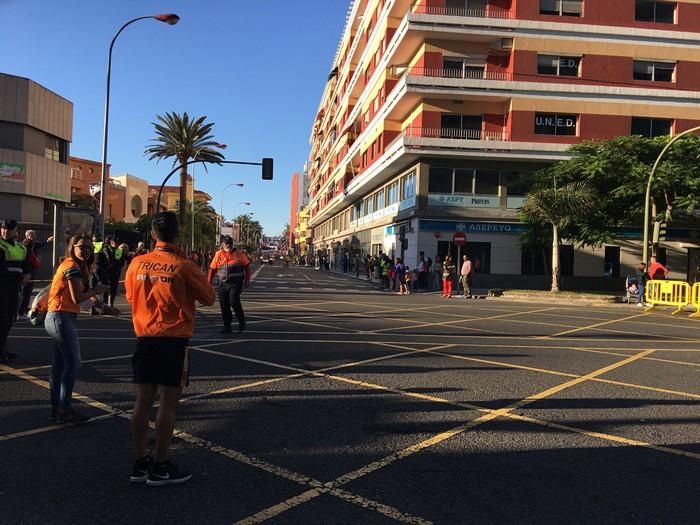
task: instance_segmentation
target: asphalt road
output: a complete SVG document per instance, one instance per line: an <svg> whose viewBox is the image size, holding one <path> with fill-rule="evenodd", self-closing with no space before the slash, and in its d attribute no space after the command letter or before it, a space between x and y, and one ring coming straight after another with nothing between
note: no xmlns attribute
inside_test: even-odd
<svg viewBox="0 0 700 525"><path fill-rule="evenodd" d="M220 336L218 306L200 309L193 347L191 382L179 408L173 459L194 473L191 483L174 487L130 486L131 451L128 415L133 403L130 362L134 338L127 309L122 319L83 317L79 321L83 362L76 388L84 411L97 417L85 426L50 425L47 386L52 343L43 330L20 322L12 331L9 349L22 354L10 367L0 364L0 523L98 524L137 523L236 524L527 523L696 524L700 522L700 458L698 406L700 402L700 322L670 315L670 311L646 313L634 307L585 307L563 304L530 304L488 300L443 299L437 294L398 295L384 292L366 281L310 269L263 266L243 298L249 326L244 333Z"/></svg>

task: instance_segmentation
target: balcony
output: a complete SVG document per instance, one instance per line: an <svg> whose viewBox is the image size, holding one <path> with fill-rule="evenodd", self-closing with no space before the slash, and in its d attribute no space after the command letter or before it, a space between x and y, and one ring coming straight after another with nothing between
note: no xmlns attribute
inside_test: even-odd
<svg viewBox="0 0 700 525"><path fill-rule="evenodd" d="M438 128L408 127L403 132L404 137L418 137L432 139L447 139L461 141L510 141L510 136L508 132L502 130L496 131L485 131L481 129L455 128L448 128L444 127Z"/></svg>
<svg viewBox="0 0 700 525"><path fill-rule="evenodd" d="M491 71L479 68L470 68L470 67L458 69L446 68L438 68L414 67L409 70L407 74L411 76L415 76L437 78L464 79L479 80L506 81L513 81L513 73L504 71ZM398 78L403 75L397 75Z"/></svg>
<svg viewBox="0 0 700 525"><path fill-rule="evenodd" d="M473 8L444 6L434 6L426 5L428 0L418 0L412 8L412 13L422 14L448 16L481 18L502 19L515 19L515 12L498 7L490 5L484 2L485 6L478 8Z"/></svg>

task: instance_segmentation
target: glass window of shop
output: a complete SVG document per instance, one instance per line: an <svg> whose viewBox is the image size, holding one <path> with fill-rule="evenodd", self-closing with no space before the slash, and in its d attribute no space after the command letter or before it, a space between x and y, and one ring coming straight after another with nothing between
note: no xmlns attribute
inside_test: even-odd
<svg viewBox="0 0 700 525"><path fill-rule="evenodd" d="M454 176L455 180L454 185L454 192L464 194L474 194L474 169L464 169L456 168Z"/></svg>
<svg viewBox="0 0 700 525"><path fill-rule="evenodd" d="M395 181L388 186L387 193L387 205L391 205L398 202L398 181Z"/></svg>
<svg viewBox="0 0 700 525"><path fill-rule="evenodd" d="M404 200L415 196L416 188L416 175L415 170L406 175L401 178L401 199Z"/></svg>
<svg viewBox="0 0 700 525"><path fill-rule="evenodd" d="M476 170L475 175L474 193L477 195L498 195L499 191L499 170Z"/></svg>
<svg viewBox="0 0 700 525"><path fill-rule="evenodd" d="M374 195L367 197L364 200L364 215L366 216L372 214L374 211Z"/></svg>
<svg viewBox="0 0 700 525"><path fill-rule="evenodd" d="M431 165L429 172L429 185L428 189L429 193L447 193L451 194L453 191L453 168L433 167Z"/></svg>
<svg viewBox="0 0 700 525"><path fill-rule="evenodd" d="M450 254L457 266L458 272L461 267L463 255L467 254L472 262L473 268L475 273L479 273L490 274L491 247L491 243L487 242L468 242L460 248L450 241L438 241L437 253L443 260L446 255Z"/></svg>
<svg viewBox="0 0 700 525"><path fill-rule="evenodd" d="M507 196L525 196L530 190L533 184L530 182L531 176L530 172L513 171L505 174L505 182L507 189Z"/></svg>

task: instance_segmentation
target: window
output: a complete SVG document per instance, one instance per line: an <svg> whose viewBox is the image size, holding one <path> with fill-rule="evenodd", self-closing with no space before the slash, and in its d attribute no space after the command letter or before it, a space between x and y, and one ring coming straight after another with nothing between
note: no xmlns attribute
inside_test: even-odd
<svg viewBox="0 0 700 525"><path fill-rule="evenodd" d="M635 20L639 21L661 23L675 23L676 2L667 2L652 0L636 0L635 5Z"/></svg>
<svg viewBox="0 0 700 525"><path fill-rule="evenodd" d="M631 135L640 135L644 137L648 137L667 136L671 134L672 125L673 121L669 119L658 119L634 117L633 116L631 124Z"/></svg>
<svg viewBox="0 0 700 525"><path fill-rule="evenodd" d="M570 135L572 136L577 134L577 127L578 115L568 114L560 114L536 113L535 118L535 133L549 135Z"/></svg>
<svg viewBox="0 0 700 525"><path fill-rule="evenodd" d="M398 202L398 182L394 182L389 185L387 192L387 205L391 205Z"/></svg>
<svg viewBox="0 0 700 525"><path fill-rule="evenodd" d="M573 57L549 55L538 55L538 74L562 76L579 76L580 72L580 67L581 57Z"/></svg>
<svg viewBox="0 0 700 525"><path fill-rule="evenodd" d="M477 195L498 195L499 191L499 172L496 170L476 170L474 192Z"/></svg>
<svg viewBox="0 0 700 525"><path fill-rule="evenodd" d="M374 210L373 205L373 197L369 197L364 199L364 215L366 216L372 214Z"/></svg>
<svg viewBox="0 0 700 525"><path fill-rule="evenodd" d="M453 190L453 171L451 168L431 167L429 174L429 187L428 189L429 193L446 193L451 194Z"/></svg>
<svg viewBox="0 0 700 525"><path fill-rule="evenodd" d="M449 113L443 113L441 116L441 138L451 138L481 140L482 120L481 115L477 116L471 115L464 115Z"/></svg>
<svg viewBox="0 0 700 525"><path fill-rule="evenodd" d="M523 196L527 194L531 187L531 183L529 181L531 174L527 172L509 172L506 177L507 194L510 196Z"/></svg>
<svg viewBox="0 0 700 525"><path fill-rule="evenodd" d="M443 76L450 78L459 78L482 79L484 78L485 66L485 60L470 59L465 57L450 57L448 56L443 58L443 68L444 72Z"/></svg>
<svg viewBox="0 0 700 525"><path fill-rule="evenodd" d="M582 12L583 0L540 0L540 14L563 16L582 16Z"/></svg>
<svg viewBox="0 0 700 525"><path fill-rule="evenodd" d="M384 190L380 190L377 194L376 203L376 209L379 210L383 209L385 206L385 192Z"/></svg>
<svg viewBox="0 0 700 525"><path fill-rule="evenodd" d="M405 176L401 180L401 186L402 200L404 200L415 196L415 186L416 182L415 177L415 172L412 172Z"/></svg>
<svg viewBox="0 0 700 525"><path fill-rule="evenodd" d="M474 190L474 169L455 169L455 175L454 192L456 193L473 194Z"/></svg>
<svg viewBox="0 0 700 525"><path fill-rule="evenodd" d="M658 62L635 60L633 68L633 78L636 80L644 80L662 82L673 82L674 79L675 63L669 62Z"/></svg>

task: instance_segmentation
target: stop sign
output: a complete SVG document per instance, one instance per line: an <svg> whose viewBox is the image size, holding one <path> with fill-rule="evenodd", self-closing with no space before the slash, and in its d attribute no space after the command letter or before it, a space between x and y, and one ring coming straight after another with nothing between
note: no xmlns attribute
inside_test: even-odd
<svg viewBox="0 0 700 525"><path fill-rule="evenodd" d="M453 237L453 243L457 246L461 246L465 245L466 241L466 234L463 232L456 232Z"/></svg>

